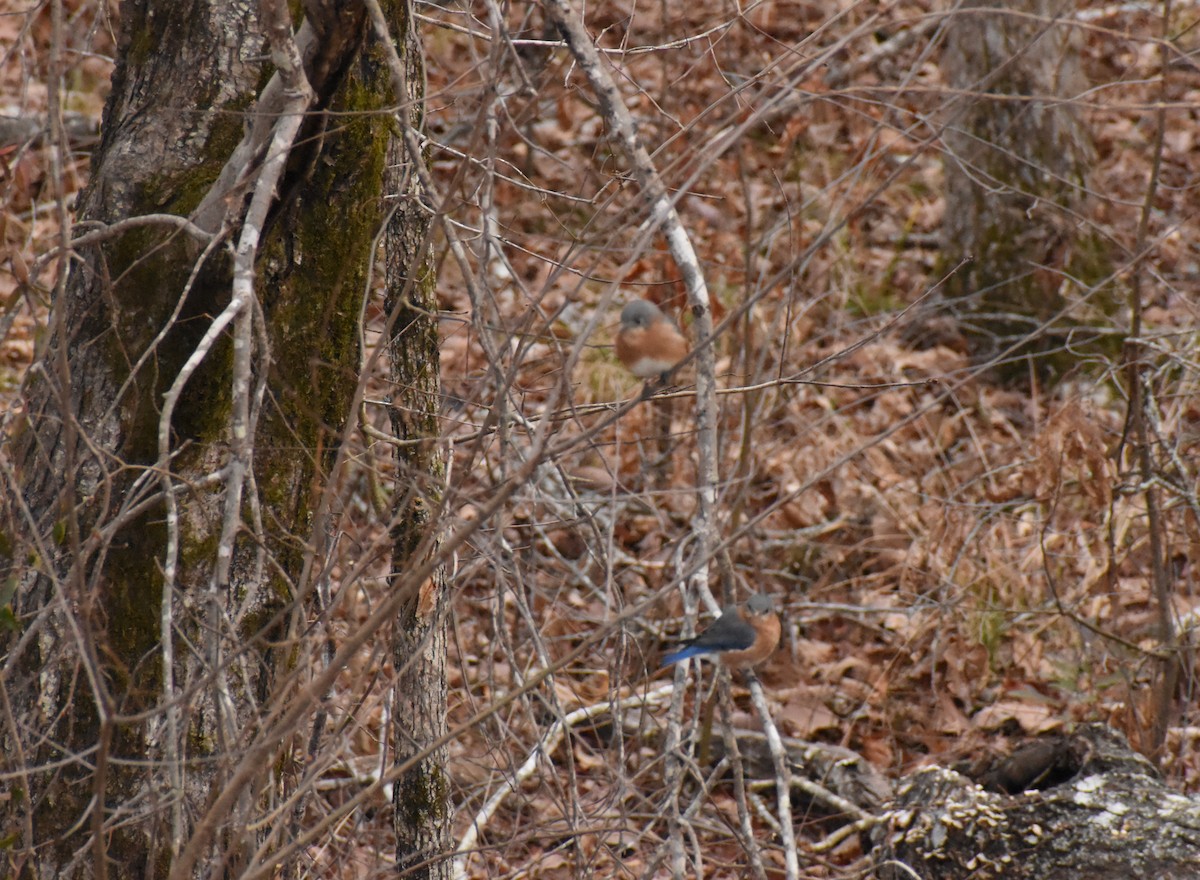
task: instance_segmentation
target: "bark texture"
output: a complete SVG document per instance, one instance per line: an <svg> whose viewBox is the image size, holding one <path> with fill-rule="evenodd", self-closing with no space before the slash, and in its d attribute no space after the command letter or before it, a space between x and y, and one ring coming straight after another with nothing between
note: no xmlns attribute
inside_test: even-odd
<svg viewBox="0 0 1200 880"><path fill-rule="evenodd" d="M1183 880L1200 876L1200 802L1167 789L1149 761L1131 751L1123 738L1104 725L1088 725L1061 741L1032 749L1044 772L1033 770L1026 759L988 778L1022 783L997 787L1031 787L1015 794L989 791L956 772L937 767L926 769L904 781L884 815L886 834L872 854L877 878L888 880L917 877L926 880L1127 880L1131 878Z"/></svg>
<svg viewBox="0 0 1200 880"><path fill-rule="evenodd" d="M393 506L394 589L401 589L405 570L429 559L438 549L435 532L443 500L442 484L445 468L442 451L437 443L440 396L440 341L436 319L438 306L431 268L426 259L430 219L419 197L423 189L413 167L424 158L410 155L401 137L394 140L387 186L395 211L387 227L387 309L394 322L388 345L396 399L390 417L396 439L396 491ZM400 610L393 658L398 674L395 690L394 734L396 763L403 769L393 787L398 874L417 880L442 880L451 876L450 804L446 746L439 744L447 732L446 619L448 596L444 570L440 566ZM404 34L395 44L409 109L400 123L419 130L423 97L419 50L415 40Z"/></svg>
<svg viewBox="0 0 1200 880"><path fill-rule="evenodd" d="M174 591L164 598L167 525L157 446L164 395L230 298L230 262L226 246L207 251L171 226L141 226L80 250L54 309L50 339L26 386L26 418L13 447L20 496L5 506L6 558L21 583L13 606L21 629L0 634L6 722L0 726L0 751L17 811L3 822L12 876L150 878L189 872L236 875L287 841L285 823L256 823L292 791L294 740L275 741L275 758L240 776L234 766L298 688L296 673L319 649L304 640L325 540L323 490L339 448L360 366L358 316L378 225L392 119L378 110L394 103L387 65L368 35L362 4L310 1L299 42L314 98L261 233L256 264L251 470L227 579L214 577L231 447L233 347L222 334L194 374L170 423L170 472L180 518ZM228 228L234 241L263 151L250 134L276 122L265 97L279 88L258 11L273 4L208 0L129 0L121 5L119 55L89 184L78 203L79 222L109 224L152 213L191 216L211 233ZM195 824L227 784L237 785L236 807L207 821L199 838ZM396 32L408 35L404 3L389 6ZM163 667L166 626L176 663ZM186 845L196 871L178 867ZM426 312L416 324L427 334L434 321Z"/></svg>
<svg viewBox="0 0 1200 880"><path fill-rule="evenodd" d="M1055 17L1075 8L1058 0L968 0L952 12L942 67L951 87L964 93L945 130L946 207L943 223L944 260L947 268L971 260L950 279L949 292L959 298L954 311L977 359L1038 353L1050 371L1060 372L1076 362L1080 347L1096 339L1095 329L1111 311L1110 291L1089 289L1109 274L1110 261L1103 240L1086 226L1088 172L1093 160L1093 147L1079 110L1068 100L1085 92L1076 30ZM1062 351L1068 335L1076 352Z"/></svg>

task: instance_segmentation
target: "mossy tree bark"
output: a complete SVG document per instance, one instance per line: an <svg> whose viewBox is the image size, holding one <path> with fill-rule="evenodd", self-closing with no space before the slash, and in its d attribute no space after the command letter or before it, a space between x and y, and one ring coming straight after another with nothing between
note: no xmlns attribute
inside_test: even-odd
<svg viewBox="0 0 1200 880"><path fill-rule="evenodd" d="M959 299L954 308L975 356L982 361L1001 356L1016 366L1008 374L1027 372L1025 356L1037 356L1039 373L1060 374L1078 362L1078 352L1102 337L1114 307L1111 289L1097 286L1109 275L1111 264L1104 239L1088 225L1088 173L1093 161L1093 146L1078 107L1069 102L1086 91L1079 55L1079 32L1055 17L1075 8L1058 0L967 0L951 14L943 66L949 86L963 93L945 131L946 206L943 227L945 266L952 267L968 257L971 261L951 277L948 290ZM1115 354L1120 345L1112 342L1098 347Z"/></svg>
<svg viewBox="0 0 1200 880"><path fill-rule="evenodd" d="M321 647L309 633L328 537L329 484L359 381L362 297L380 223L395 101L388 66L360 3L308 0L294 45L288 28L267 31L288 17L283 2L230 3L213 0L128 0L121 5L119 55L89 185L78 202L76 234L109 230L78 250L53 307L51 334L26 387L26 416L13 445L18 498L6 506L4 551L19 583L13 606L19 629L0 633L6 723L0 726L0 751L16 811L3 824L14 875L46 877L159 877L258 870L296 828L262 819L295 791L294 745L320 717L316 706L281 740L275 722L294 706ZM278 132L283 115L267 97L297 100L280 46L298 46L311 96L251 244L245 234L260 179L274 155L251 131ZM244 305L250 366L241 398L233 332L214 332L214 318L229 308L237 263L233 242L253 255L253 302ZM413 431L431 430L436 401L436 347L424 344L424 386L397 385L397 405L422 414ZM435 309L411 314L404 332L436 340ZM192 236L166 221L118 227L130 218L165 214L193 218ZM393 31L412 43L406 5L383 3ZM163 416L174 382L194 367L171 416ZM270 758L250 767L238 760L261 751L271 730ZM236 463L245 463L244 494L231 495ZM415 222L419 242L425 223L411 211L392 223ZM213 809L230 790L237 793L231 809ZM239 399L248 401L248 419L238 422ZM410 50L410 72L419 73L419 56ZM434 469L431 457L408 466Z"/></svg>

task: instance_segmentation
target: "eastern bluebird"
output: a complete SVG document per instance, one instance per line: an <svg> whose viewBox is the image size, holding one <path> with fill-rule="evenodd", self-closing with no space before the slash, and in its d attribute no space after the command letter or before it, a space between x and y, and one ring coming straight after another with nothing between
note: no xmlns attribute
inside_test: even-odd
<svg viewBox="0 0 1200 880"><path fill-rule="evenodd" d="M743 606L729 605L724 608L720 617L696 637L682 643L679 648L663 657L663 666L703 654L716 654L730 668L751 668L763 662L776 648L782 632L778 615L774 612L771 598L762 594L755 594Z"/></svg>
<svg viewBox="0 0 1200 880"><path fill-rule="evenodd" d="M674 322L663 313L655 303L638 299L625 306L620 315L621 325L616 338L616 353L620 361L637 377L643 379L662 377L687 355L689 348L687 341Z"/></svg>

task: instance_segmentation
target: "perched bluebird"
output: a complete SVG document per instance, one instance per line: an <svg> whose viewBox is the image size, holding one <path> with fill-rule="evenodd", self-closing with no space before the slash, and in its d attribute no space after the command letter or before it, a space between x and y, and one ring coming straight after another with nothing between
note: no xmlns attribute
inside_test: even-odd
<svg viewBox="0 0 1200 880"><path fill-rule="evenodd" d="M662 377L687 355L689 347L687 341L674 322L663 313L655 303L638 299L625 306L620 315L621 325L616 338L616 352L619 359L635 376L644 379Z"/></svg>
<svg viewBox="0 0 1200 880"><path fill-rule="evenodd" d="M743 606L731 605L725 607L720 617L697 636L681 644L679 648L663 657L664 666L702 654L716 654L730 668L751 668L763 662L776 648L782 632L778 615L774 612L771 598L762 594L755 594Z"/></svg>

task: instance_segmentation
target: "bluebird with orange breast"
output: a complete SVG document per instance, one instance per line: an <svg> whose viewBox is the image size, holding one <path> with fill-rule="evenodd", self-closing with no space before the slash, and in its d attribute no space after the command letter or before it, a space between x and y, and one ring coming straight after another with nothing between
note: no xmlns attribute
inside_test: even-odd
<svg viewBox="0 0 1200 880"><path fill-rule="evenodd" d="M696 637L682 643L679 648L663 657L663 667L695 656L714 654L731 669L751 668L763 662L777 647L781 633L781 624L770 597L757 593L741 606L731 604L724 608L720 617Z"/></svg>
<svg viewBox="0 0 1200 880"><path fill-rule="evenodd" d="M664 314L658 306L647 300L638 299L625 306L620 315L621 325L616 338L616 353L619 360L637 377L643 379L659 378L664 381L667 373L687 355L689 347L687 341L674 322Z"/></svg>

